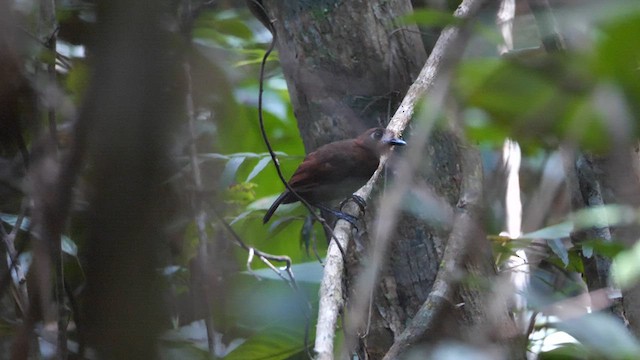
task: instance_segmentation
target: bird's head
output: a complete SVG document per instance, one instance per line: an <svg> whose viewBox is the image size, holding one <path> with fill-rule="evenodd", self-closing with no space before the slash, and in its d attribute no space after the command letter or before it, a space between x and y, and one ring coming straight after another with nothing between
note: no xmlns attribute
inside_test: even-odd
<svg viewBox="0 0 640 360"><path fill-rule="evenodd" d="M390 130L383 128L371 128L359 136L356 140L360 145L375 151L378 156L384 155L394 146L402 146L407 145L405 141L398 137Z"/></svg>

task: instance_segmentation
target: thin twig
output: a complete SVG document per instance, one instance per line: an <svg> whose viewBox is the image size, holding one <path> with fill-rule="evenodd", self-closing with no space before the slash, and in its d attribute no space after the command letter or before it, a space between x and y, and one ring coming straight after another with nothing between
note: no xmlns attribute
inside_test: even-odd
<svg viewBox="0 0 640 360"><path fill-rule="evenodd" d="M291 270L292 262L289 256L283 255L273 255L259 250L246 244L241 238L216 210L212 210L219 222L232 237L236 245L249 252L249 257L247 265L247 270L254 275L257 276L250 265L254 256L256 256L266 265L276 273L279 277L289 284L293 289L299 289ZM285 270L289 278L285 277L282 273L271 261L285 263Z"/></svg>
<svg viewBox="0 0 640 360"><path fill-rule="evenodd" d="M255 276L259 279L260 278L253 270L251 265L255 255L268 267L291 287L300 300L299 304L306 303L306 308L300 309L305 317L305 325L304 348L309 352L308 340L309 328L311 319L310 316L310 311L312 307L304 292L300 289L295 279L292 269L292 261L288 256L282 255L279 256L266 253L246 244L227 222L214 209L213 212L218 220L232 237L236 245L246 250L249 254L247 260L247 271ZM285 263L284 270L288 276L285 277L280 270L271 261Z"/></svg>

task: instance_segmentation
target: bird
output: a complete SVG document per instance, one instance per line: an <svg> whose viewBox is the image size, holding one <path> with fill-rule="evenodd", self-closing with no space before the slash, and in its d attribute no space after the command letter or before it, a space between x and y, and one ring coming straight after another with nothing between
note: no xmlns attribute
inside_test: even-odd
<svg viewBox="0 0 640 360"><path fill-rule="evenodd" d="M378 167L381 156L387 154L395 146L403 146L407 143L401 138L396 136L393 131L379 127L367 130L356 138L329 143L308 154L301 163L288 182L289 187L311 205L320 209L327 210L335 215L346 215L328 208L326 204L331 201L344 199L350 196L367 182ZM280 205L300 201L293 193L286 189L274 202L263 217L263 223L267 223Z"/></svg>

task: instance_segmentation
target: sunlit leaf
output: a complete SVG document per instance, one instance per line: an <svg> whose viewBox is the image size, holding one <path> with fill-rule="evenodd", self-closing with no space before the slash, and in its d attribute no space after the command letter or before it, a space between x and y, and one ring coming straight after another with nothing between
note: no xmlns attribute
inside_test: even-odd
<svg viewBox="0 0 640 360"><path fill-rule="evenodd" d="M624 244L618 241L612 241L600 240L596 239L594 240L589 240L582 242L582 246L588 246L592 248L594 252L607 257L613 258L619 254L626 249Z"/></svg>

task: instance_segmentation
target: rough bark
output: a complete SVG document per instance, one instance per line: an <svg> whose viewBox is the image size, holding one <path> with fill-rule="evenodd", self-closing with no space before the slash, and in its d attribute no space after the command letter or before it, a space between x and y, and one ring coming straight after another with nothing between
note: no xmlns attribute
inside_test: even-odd
<svg viewBox="0 0 640 360"><path fill-rule="evenodd" d="M334 140L353 137L367 128L386 124L393 110L419 72L426 57L417 29L396 30L397 17L411 11L411 4L407 1L379 2L326 0L292 2L266 1L265 6L272 19L277 19L275 25L278 35L278 50L301 135L307 152Z"/></svg>

